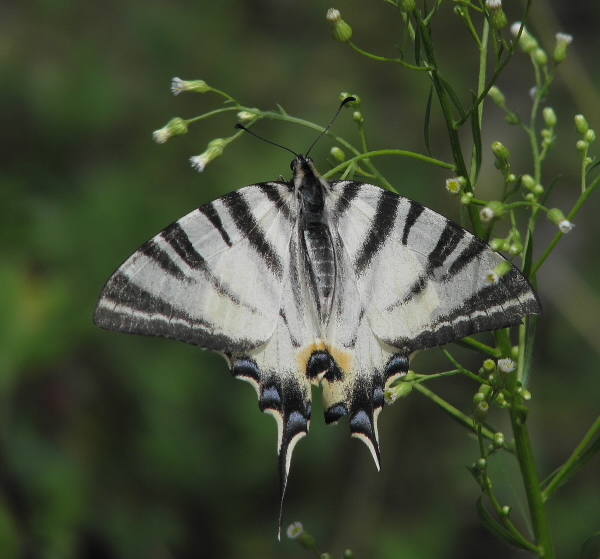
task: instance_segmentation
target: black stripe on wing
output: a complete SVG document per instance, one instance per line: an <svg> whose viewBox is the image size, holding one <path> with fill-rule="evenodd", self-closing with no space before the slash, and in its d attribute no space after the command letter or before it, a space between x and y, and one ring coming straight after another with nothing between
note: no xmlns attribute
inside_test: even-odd
<svg viewBox="0 0 600 559"><path fill-rule="evenodd" d="M451 221L447 221L433 250L428 254L424 272L415 280L402 302L404 304L423 291L427 285L436 269L443 266L448 258L454 251L467 232L457 224ZM449 279L452 275L446 274L445 279Z"/></svg>
<svg viewBox="0 0 600 559"><path fill-rule="evenodd" d="M209 349L224 351L251 349L257 345L254 340L233 339L228 336L215 332L215 325L201 317L191 315L185 310L169 303L163 299L138 286L123 274L117 273L110 278L102 292L94 313L94 324L106 329L128 333L151 335L174 339Z"/></svg>
<svg viewBox="0 0 600 559"><path fill-rule="evenodd" d="M138 251L155 262L163 271L181 281L190 281L178 264L174 262L169 254L156 243L153 238L142 245Z"/></svg>
<svg viewBox="0 0 600 559"><path fill-rule="evenodd" d="M405 220L404 229L403 227L402 244L407 245L408 241L408 237L413 226L414 226L422 212L425 210L425 207L418 203L408 199L406 199L409 204L409 210Z"/></svg>
<svg viewBox="0 0 600 559"><path fill-rule="evenodd" d="M220 234L223 240L227 245L231 247L232 243L228 233L224 226L219 213L215 207L213 202L209 202L198 208L198 211L202 213L209 220L213 226Z"/></svg>
<svg viewBox="0 0 600 559"><path fill-rule="evenodd" d="M166 228L159 234L175 251L182 260L192 269L201 269L205 268L205 260L194 247L187 234L178 221L176 221Z"/></svg>
<svg viewBox="0 0 600 559"><path fill-rule="evenodd" d="M240 231L249 241L257 253L276 276L281 279L283 275L284 266L279 255L276 251L273 246L267 239L264 232L256 220L251 207L247 202L243 193L235 191L221 198L222 202L228 209L231 217Z"/></svg>
<svg viewBox="0 0 600 559"><path fill-rule="evenodd" d="M382 190L378 200L375 212L372 221L371 226L366 234L366 238L355 259L354 266L357 275L361 275L371 262L386 241L394 227L401 198L394 196L385 196L385 191Z"/></svg>
<svg viewBox="0 0 600 559"><path fill-rule="evenodd" d="M514 267L495 283L485 287L452 308L450 312L437 318L428 330L412 338L402 338L394 340L386 340L387 343L408 353L418 350L446 344L476 333L495 330L521 324L523 317L529 314L540 314L541 308L539 301L527 279Z"/></svg>

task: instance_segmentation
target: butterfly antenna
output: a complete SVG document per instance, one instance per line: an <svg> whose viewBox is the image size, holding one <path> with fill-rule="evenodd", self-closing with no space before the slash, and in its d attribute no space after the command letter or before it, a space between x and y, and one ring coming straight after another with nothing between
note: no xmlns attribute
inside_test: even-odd
<svg viewBox="0 0 600 559"><path fill-rule="evenodd" d="M333 118L326 128L322 131L310 147L306 153L306 157L314 146L321 138L330 128L335 121L340 112L344 106L348 103L356 100L355 97L350 96L343 100Z"/></svg>
<svg viewBox="0 0 600 559"><path fill-rule="evenodd" d="M245 131L256 137L261 140L266 142L277 147L284 149L290 152L295 156L298 157L298 154L297 154L292 150L286 147L269 140L265 139L264 137L260 136L252 131L241 124L237 123L235 126L236 129L240 129Z"/></svg>

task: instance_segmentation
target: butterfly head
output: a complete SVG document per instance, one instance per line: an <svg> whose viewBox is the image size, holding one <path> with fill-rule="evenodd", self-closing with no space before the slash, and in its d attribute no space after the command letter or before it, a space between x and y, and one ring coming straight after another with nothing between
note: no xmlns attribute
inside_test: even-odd
<svg viewBox="0 0 600 559"><path fill-rule="evenodd" d="M302 155L297 155L291 162L290 166L293 173L293 179L292 179L296 192L317 187L324 182L314 165L313 161L310 157Z"/></svg>

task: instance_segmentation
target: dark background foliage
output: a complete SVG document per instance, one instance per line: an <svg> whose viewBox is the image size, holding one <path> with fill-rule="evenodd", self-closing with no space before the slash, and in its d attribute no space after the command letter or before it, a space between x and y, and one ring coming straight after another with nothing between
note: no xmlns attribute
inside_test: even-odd
<svg viewBox="0 0 600 559"><path fill-rule="evenodd" d="M177 218L210 199L244 185L288 174L289 154L248 137L234 143L200 175L187 164L189 156L201 153L211 138L231 135L233 114L201 122L187 135L157 146L150 133L176 115L188 118L221 105L215 94L171 96L170 78L203 79L248 105L273 110L279 102L290 113L322 124L330 121L341 90L361 95L371 149L393 147L424 152L422 129L429 84L426 75L365 59L330 38L325 1L225 0L215 2L24 0L0 6L0 53L2 124L0 160L0 553L1 557L66 558L305 557L306 553L288 540L276 542L278 494L274 422L258 412L252 388L231 378L221 357L183 344L99 331L90 320L96 297L109 274L143 242ZM511 557L513 552L481 528L473 505L479 493L465 466L477 458L476 442L426 399L414 394L383 412L380 421L383 472L377 473L365 448L347 436L347 424L325 429L317 396L311 434L296 450L284 512L284 524L300 518L322 547L338 556L349 546L361 557L388 559ZM563 462L598 412L599 390L598 200L598 195L576 217L577 228L563 240L539 274L539 288L545 312L540 321L531 389L530 427L542 477ZM553 204L568 210L578 194L578 158L572 116L582 111L593 128L599 129L598 68L600 6L597 2L534 1L529 27L550 53L558 30L576 36L547 101L559 113L558 142L544 175L546 183L560 173ZM598 458L548 504L559 556L574 557L584 539L600 527ZM441 67L466 104L475 81L477 53L448 1L443 4L434 26ZM336 6L353 27L355 43L379 55L394 56L402 24L385 2L341 0ZM376 162L399 191L455 219L458 210L443 188L444 174L414 160L392 158ZM484 147L499 139L509 148L515 173L531 172L527 139L489 102L484 117ZM533 76L526 54L518 53L499 82L510 106L528 114ZM262 121L259 133L302 152L315 134L291 125ZM513 461L500 459L493 465L505 499L517 512L523 497ZM475 385L453 377L429 385L468 414ZM488 149L483 169L481 197L490 196L501 182ZM434 110L431 151L440 158L450 159L443 126ZM424 373L448 368L438 349L417 357L412 367ZM347 111L336 124L336 132L356 139ZM324 171L330 140L324 139L312 155ZM504 1L510 22L520 19L521 2ZM555 232L551 223L542 223L538 248ZM456 352L470 366L478 366L472 355ZM508 433L499 413L491 420Z"/></svg>

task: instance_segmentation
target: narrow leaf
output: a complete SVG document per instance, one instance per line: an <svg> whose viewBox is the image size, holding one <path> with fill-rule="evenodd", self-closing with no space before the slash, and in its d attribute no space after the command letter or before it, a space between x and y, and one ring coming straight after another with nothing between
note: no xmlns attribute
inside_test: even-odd
<svg viewBox="0 0 600 559"><path fill-rule="evenodd" d="M430 128L430 121L432 104L433 94L433 86L431 86L427 102L424 123L424 139L425 145L428 155L432 156L430 146L430 134L429 136Z"/></svg>
<svg viewBox="0 0 600 559"><path fill-rule="evenodd" d="M465 111L461 104L460 100L449 83L440 76L439 77L440 82L448 94L450 99L460 115L461 119L465 119L466 115Z"/></svg>
<svg viewBox="0 0 600 559"><path fill-rule="evenodd" d="M474 110L471 116L471 125L473 140L473 147L475 163L475 170L474 175L471 180L474 185L476 183L482 161L482 146L481 131L479 117L479 110ZM477 99L476 94L472 91L474 103Z"/></svg>
<svg viewBox="0 0 600 559"><path fill-rule="evenodd" d="M494 534L508 543L516 547L530 551L536 548L524 539L523 538L519 539L492 517L492 516L485 508L483 504L483 494L477 501L476 507L480 518L485 526Z"/></svg>

